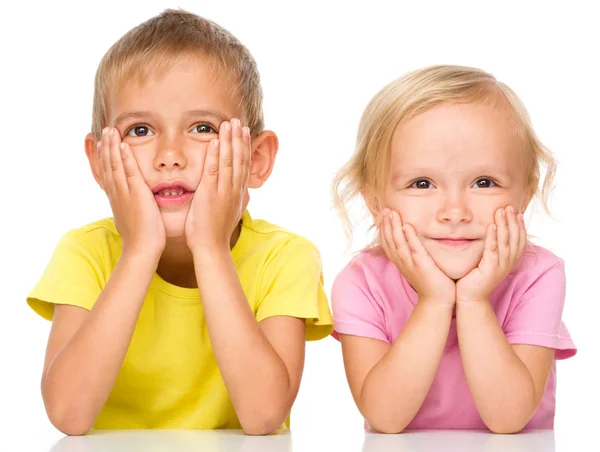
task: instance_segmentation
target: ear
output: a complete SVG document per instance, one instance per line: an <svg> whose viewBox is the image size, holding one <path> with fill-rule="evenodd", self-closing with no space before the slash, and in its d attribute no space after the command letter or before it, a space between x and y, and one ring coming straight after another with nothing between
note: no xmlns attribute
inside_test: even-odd
<svg viewBox="0 0 600 452"><path fill-rule="evenodd" d="M85 138L85 152L89 162L90 168L93 174L94 178L101 188L103 189L102 183L99 174L98 153L97 142L92 133L88 133Z"/></svg>
<svg viewBox="0 0 600 452"><path fill-rule="evenodd" d="M248 188L259 188L264 184L271 174L278 150L278 138L274 132L266 130L262 132L252 140L252 159L250 167L250 173L248 183Z"/></svg>

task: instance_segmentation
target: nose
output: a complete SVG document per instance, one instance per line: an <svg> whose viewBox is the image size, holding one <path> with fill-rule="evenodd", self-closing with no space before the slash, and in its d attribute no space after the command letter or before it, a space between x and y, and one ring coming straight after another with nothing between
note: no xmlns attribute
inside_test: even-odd
<svg viewBox="0 0 600 452"><path fill-rule="evenodd" d="M181 145L177 140L173 139L170 140L165 138L159 142L159 147L154 160L154 165L156 169L161 170L183 169L187 164L187 158L183 150Z"/></svg>
<svg viewBox="0 0 600 452"><path fill-rule="evenodd" d="M449 194L444 197L441 205L438 211L437 218L439 222L454 224L467 223L472 220L472 213L465 198L465 196L459 193Z"/></svg>

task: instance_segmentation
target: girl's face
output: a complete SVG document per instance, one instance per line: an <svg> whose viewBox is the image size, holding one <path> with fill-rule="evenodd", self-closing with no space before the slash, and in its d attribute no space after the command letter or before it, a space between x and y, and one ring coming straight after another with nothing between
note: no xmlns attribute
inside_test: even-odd
<svg viewBox="0 0 600 452"><path fill-rule="evenodd" d="M414 227L425 248L442 271L454 280L460 279L478 265L483 254L486 227L494 221L494 214L497 209L511 205L519 212L524 212L531 197L527 190L526 154L523 139L519 137L507 107L498 102L498 105L484 104L443 104L398 124L392 137L390 170L384 196L384 205L398 212L404 222Z"/></svg>

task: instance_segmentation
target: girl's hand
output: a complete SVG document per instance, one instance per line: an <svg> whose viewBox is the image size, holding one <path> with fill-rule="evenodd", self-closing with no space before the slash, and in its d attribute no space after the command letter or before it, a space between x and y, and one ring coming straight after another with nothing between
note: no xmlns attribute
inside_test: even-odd
<svg viewBox="0 0 600 452"><path fill-rule="evenodd" d="M380 234L380 241L387 257L394 263L401 273L418 293L420 302L427 300L428 302L439 303L453 306L456 299L456 292L455 283L445 274L439 268L424 248L413 227L407 223L403 225L399 213L386 208L382 213L378 221Z"/></svg>
<svg viewBox="0 0 600 452"><path fill-rule="evenodd" d="M482 259L477 267L457 282L457 303L488 302L493 291L502 280L506 278L515 264L522 254L527 244L527 236L522 213L516 214L512 206L496 210L494 223L489 225L487 229L485 247Z"/></svg>
<svg viewBox="0 0 600 452"><path fill-rule="evenodd" d="M123 253L139 253L146 254L150 253L157 258L162 254L166 241L166 233L164 223L153 193L143 178L136 160L129 145L121 140L119 132L116 128L104 128L101 140L97 144L98 151L99 175L102 187L107 194L114 217L116 227L123 240Z"/></svg>
<svg viewBox="0 0 600 452"><path fill-rule="evenodd" d="M211 248L230 249L231 236L241 217L247 202L246 193L251 155L250 133L248 127L242 127L238 118L221 123L219 134L219 139L212 140L208 148L201 181L195 193L186 219L185 232L187 243L193 253L200 248Z"/></svg>

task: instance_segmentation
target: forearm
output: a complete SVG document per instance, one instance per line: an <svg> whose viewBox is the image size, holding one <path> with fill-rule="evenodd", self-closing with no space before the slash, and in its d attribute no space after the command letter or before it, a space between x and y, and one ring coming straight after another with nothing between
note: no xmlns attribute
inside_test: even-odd
<svg viewBox="0 0 600 452"><path fill-rule="evenodd" d="M360 396L361 411L371 426L384 433L396 433L402 431L412 420L420 408L427 395L435 377L447 339L452 317L452 306L425 302L419 302L389 352L374 366L365 379Z"/></svg>
<svg viewBox="0 0 600 452"><path fill-rule="evenodd" d="M212 345L220 371L241 424L247 432L269 432L280 426L288 415L297 392L292 387L289 373L284 363L263 333L249 305L244 293L229 251L194 253L196 275Z"/></svg>
<svg viewBox="0 0 600 452"><path fill-rule="evenodd" d="M457 303L457 331L462 362L466 379L475 404L482 419L490 430L497 433L509 433L521 430L535 412L535 389L533 380L527 368L513 350L507 340L489 301Z"/></svg>
<svg viewBox="0 0 600 452"><path fill-rule="evenodd" d="M49 365L42 379L42 394L50 419L57 428L70 434L82 434L90 429L111 392L130 343L143 302L156 267L156 263L142 256L122 256L108 282L89 314L77 331L57 354Z"/></svg>

